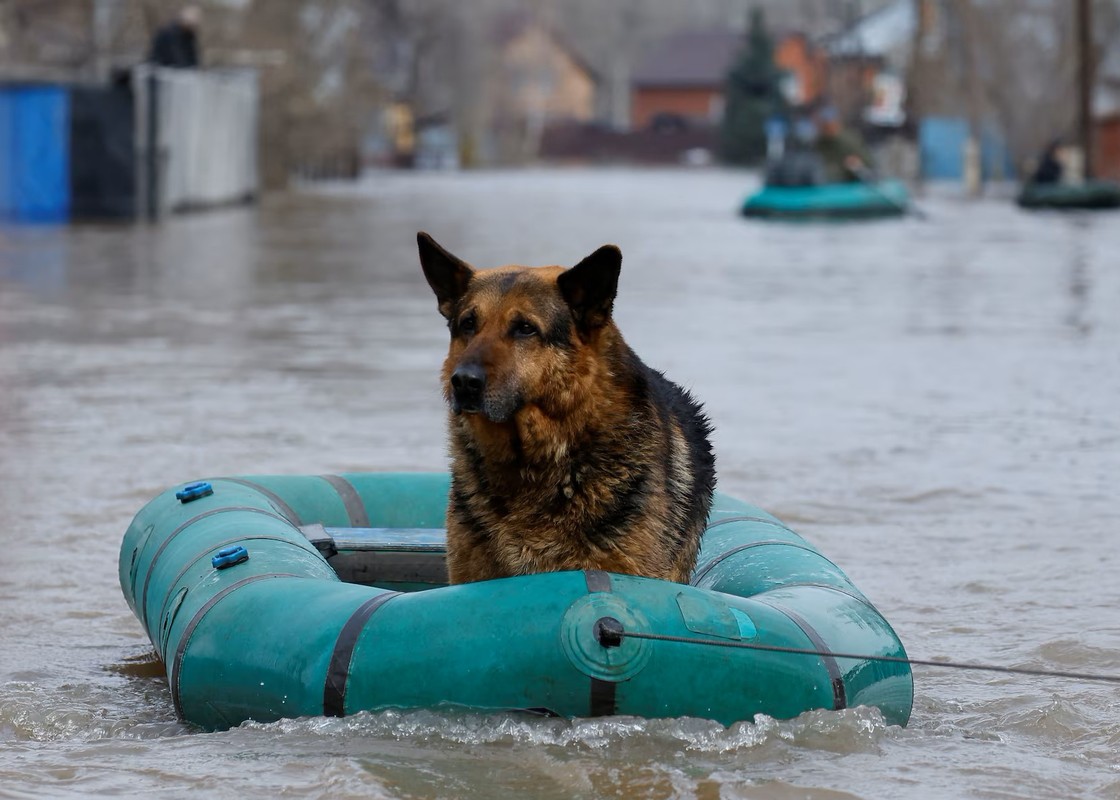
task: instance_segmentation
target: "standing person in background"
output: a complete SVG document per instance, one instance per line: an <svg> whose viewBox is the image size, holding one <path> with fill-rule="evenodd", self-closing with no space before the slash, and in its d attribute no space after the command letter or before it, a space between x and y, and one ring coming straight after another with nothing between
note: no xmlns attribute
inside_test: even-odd
<svg viewBox="0 0 1120 800"><path fill-rule="evenodd" d="M1064 169L1061 150L1062 144L1061 139L1055 139L1049 143L1040 158L1031 180L1034 184L1055 184L1061 182Z"/></svg>
<svg viewBox="0 0 1120 800"><path fill-rule="evenodd" d="M197 68L199 64L199 50L197 40L197 33L201 20L201 9L193 3L182 8L176 18L158 30L153 38L149 59L154 65L175 68Z"/></svg>

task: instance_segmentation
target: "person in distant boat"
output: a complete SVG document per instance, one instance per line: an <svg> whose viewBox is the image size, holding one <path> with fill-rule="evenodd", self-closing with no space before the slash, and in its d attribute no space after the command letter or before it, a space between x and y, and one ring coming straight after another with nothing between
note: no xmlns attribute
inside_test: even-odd
<svg viewBox="0 0 1120 800"><path fill-rule="evenodd" d="M1031 178L1031 182L1037 184L1055 184L1061 181L1064 169L1061 157L1061 148L1062 144L1060 139L1055 139L1047 145Z"/></svg>
<svg viewBox="0 0 1120 800"><path fill-rule="evenodd" d="M157 31L153 39L149 61L155 65L174 68L197 68L199 64L198 30L201 20L201 9L193 3L182 8L176 18Z"/></svg>
<svg viewBox="0 0 1120 800"><path fill-rule="evenodd" d="M842 130L836 110L828 105L812 116L802 116L794 121L792 137L782 156L768 166L766 181L767 185L788 187L811 186L832 183L860 182L866 180L870 172L870 159L859 138Z"/></svg>
<svg viewBox="0 0 1120 800"><path fill-rule="evenodd" d="M817 130L813 120L808 117L801 116L794 119L790 127L791 133L779 156L767 164L766 184L770 186L793 187L813 186L824 182L824 174L822 161L816 150Z"/></svg>
<svg viewBox="0 0 1120 800"><path fill-rule="evenodd" d="M870 159L860 139L854 134L844 130L836 110L830 106L826 106L818 112L816 119L817 126L816 149L823 162L824 180L828 183L845 183L862 181L870 169Z"/></svg>

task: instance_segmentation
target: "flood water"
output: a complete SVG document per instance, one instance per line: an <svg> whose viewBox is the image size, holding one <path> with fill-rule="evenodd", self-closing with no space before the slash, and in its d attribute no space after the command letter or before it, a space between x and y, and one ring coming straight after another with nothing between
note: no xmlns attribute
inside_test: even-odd
<svg viewBox="0 0 1120 800"><path fill-rule="evenodd" d="M567 171L375 176L358 185L294 192L254 207L179 217L156 226L3 229L0 242L0 797L110 796L460 798L1041 798L1120 797L1120 686L916 667L914 718L904 730L863 708L724 727L699 720L565 720L421 711L293 720L204 734L176 720L163 674L150 664L150 644L119 592L116 564L121 537L137 509L166 487L206 475L444 469L446 461L438 371L448 335L415 256L415 231L423 229L473 264L573 264L604 242L620 244L625 257L615 317L636 352L702 398L714 423L720 488L776 513L840 565L892 623L912 656L1120 675L1120 215L1072 216L1023 213L1003 199L966 202L945 191L922 201L928 218L841 225L766 224L739 219L735 210L755 181L748 173L701 171Z"/></svg>

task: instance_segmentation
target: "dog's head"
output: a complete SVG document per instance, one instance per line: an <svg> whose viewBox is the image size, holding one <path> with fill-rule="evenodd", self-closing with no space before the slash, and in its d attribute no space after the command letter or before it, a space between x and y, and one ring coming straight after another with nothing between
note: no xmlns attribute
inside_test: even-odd
<svg viewBox="0 0 1120 800"><path fill-rule="evenodd" d="M603 331L613 327L611 316L621 265L621 252L613 245L603 246L572 268L508 266L478 271L441 247L423 231L417 237L421 264L426 278L437 298L439 311L447 319L452 339L443 371L444 390L453 413L477 414L493 423L508 422L524 406L536 406L543 411L564 408L563 398L573 391L581 355L595 349Z"/></svg>

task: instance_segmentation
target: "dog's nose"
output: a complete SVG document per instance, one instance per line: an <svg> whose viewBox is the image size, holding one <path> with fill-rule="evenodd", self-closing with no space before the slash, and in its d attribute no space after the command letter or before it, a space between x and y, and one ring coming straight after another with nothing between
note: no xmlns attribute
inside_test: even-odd
<svg viewBox="0 0 1120 800"><path fill-rule="evenodd" d="M483 367L477 363L466 363L458 366L453 372L450 380L456 402L461 410L471 412L480 410L486 382L486 373Z"/></svg>

